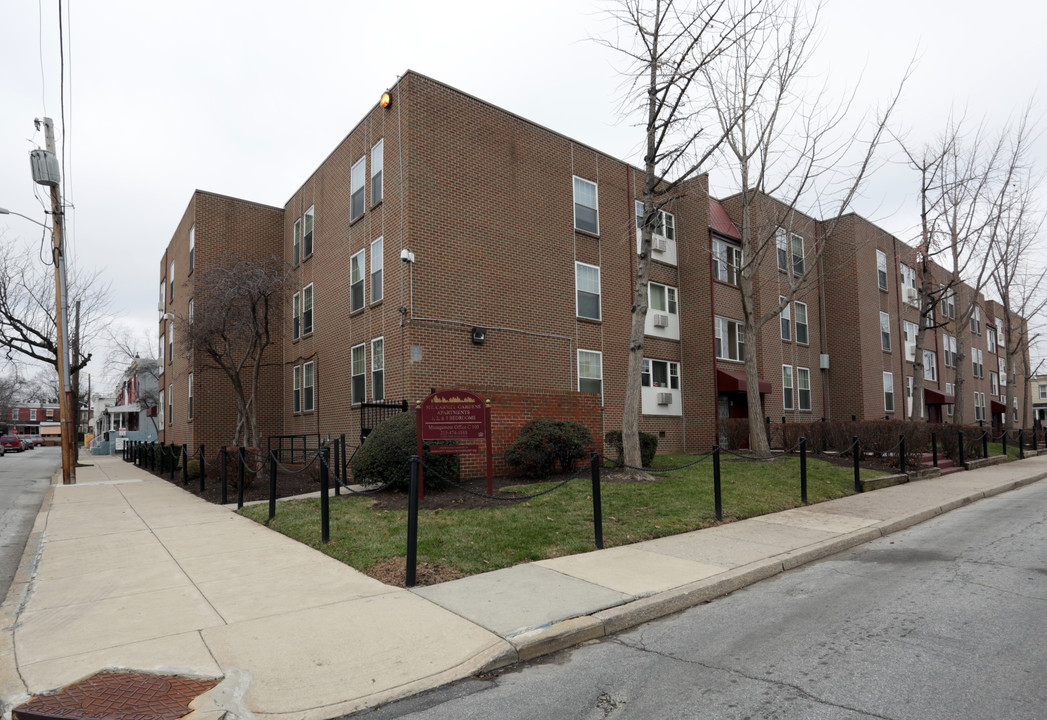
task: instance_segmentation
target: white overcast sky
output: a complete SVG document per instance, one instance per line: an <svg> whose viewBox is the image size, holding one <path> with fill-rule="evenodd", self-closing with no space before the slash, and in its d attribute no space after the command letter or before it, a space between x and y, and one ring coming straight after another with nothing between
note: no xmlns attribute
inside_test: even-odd
<svg viewBox="0 0 1047 720"><path fill-rule="evenodd" d="M176 3L100 0L80 4L63 0L63 25L66 36L65 197L70 202L68 250L73 264L100 269L112 286L114 322L155 333L159 259L195 188L281 206L403 71L414 69L617 157L636 162L642 137L638 128L617 116L621 91L620 60L590 37L610 37L612 29L598 0L532 0L528 3L403 1L182 0ZM918 64L895 115L895 126L916 143L934 138L952 106L997 128L1038 93L1047 62L1047 4L1014 0L882 0L876 3L830 0L820 21L821 41L810 72L825 73L837 94L856 87L858 110L888 99L914 54ZM48 114L62 128L57 0L6 0L0 7L0 206L43 220L43 209L31 179L27 153L45 142L32 120ZM874 175L853 208L901 238L912 237L916 179L890 148L883 158L895 157ZM14 216L0 216L0 242L6 247L40 242L36 227ZM727 176L711 168L711 193L725 196L731 190ZM1047 168L1047 141L1038 142L1035 159L1040 170ZM97 359L89 368L97 384L110 372ZM1047 98L1040 97L1035 111L1042 124Z"/></svg>

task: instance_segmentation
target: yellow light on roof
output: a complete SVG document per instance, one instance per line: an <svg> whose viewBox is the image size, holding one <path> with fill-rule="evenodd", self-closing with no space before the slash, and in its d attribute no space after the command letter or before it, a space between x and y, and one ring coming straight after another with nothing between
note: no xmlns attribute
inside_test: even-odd
<svg viewBox="0 0 1047 720"><path fill-rule="evenodd" d="M380 102L381 107L386 108L390 107L391 101L391 96L389 92L386 92L382 94Z"/></svg>

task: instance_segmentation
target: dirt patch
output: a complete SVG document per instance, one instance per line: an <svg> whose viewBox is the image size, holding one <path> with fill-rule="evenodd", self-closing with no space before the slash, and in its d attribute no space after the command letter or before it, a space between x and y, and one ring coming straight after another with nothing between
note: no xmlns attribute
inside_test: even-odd
<svg viewBox="0 0 1047 720"><path fill-rule="evenodd" d="M380 562L365 571L367 575L386 584L398 587L404 587L406 583L406 558L391 558ZM421 562L416 564L416 584L420 586L431 585L466 577L466 574L457 571L452 568L428 563Z"/></svg>
<svg viewBox="0 0 1047 720"><path fill-rule="evenodd" d="M201 493L199 478L189 479L187 484L183 484L179 470L175 470L174 480L170 480L170 473L166 472L162 475L156 472L150 473L156 477L167 481L209 502L218 504L222 502L222 494L219 468L208 468L204 483L204 489ZM298 473L278 472L276 498L284 498L320 491L320 484L313 469ZM267 469L253 479L245 477L244 494L244 502L264 500L269 498L269 479ZM235 471L235 464L230 463L226 484L226 502L236 504L238 493L238 479ZM143 472L150 472L143 468Z"/></svg>

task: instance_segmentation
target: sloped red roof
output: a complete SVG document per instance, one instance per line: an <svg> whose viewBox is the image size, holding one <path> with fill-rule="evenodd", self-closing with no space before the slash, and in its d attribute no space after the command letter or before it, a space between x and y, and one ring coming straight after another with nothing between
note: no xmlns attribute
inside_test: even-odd
<svg viewBox="0 0 1047 720"><path fill-rule="evenodd" d="M710 227L719 234L738 240L740 240L740 233L736 226L730 218L722 204L714 198L710 197Z"/></svg>

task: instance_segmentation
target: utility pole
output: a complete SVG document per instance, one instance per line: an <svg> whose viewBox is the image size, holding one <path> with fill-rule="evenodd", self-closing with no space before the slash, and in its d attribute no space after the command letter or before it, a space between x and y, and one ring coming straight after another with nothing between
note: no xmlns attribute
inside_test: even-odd
<svg viewBox="0 0 1047 720"><path fill-rule="evenodd" d="M67 336L68 326L68 311L66 277L63 236L64 211L62 206L59 182L50 185L53 223L53 262L55 270L56 302L56 356L58 376L63 385L59 394L62 456L63 485L75 484L75 454L76 428L70 380ZM42 121L44 128L47 151L56 156L52 119L44 117Z"/></svg>

